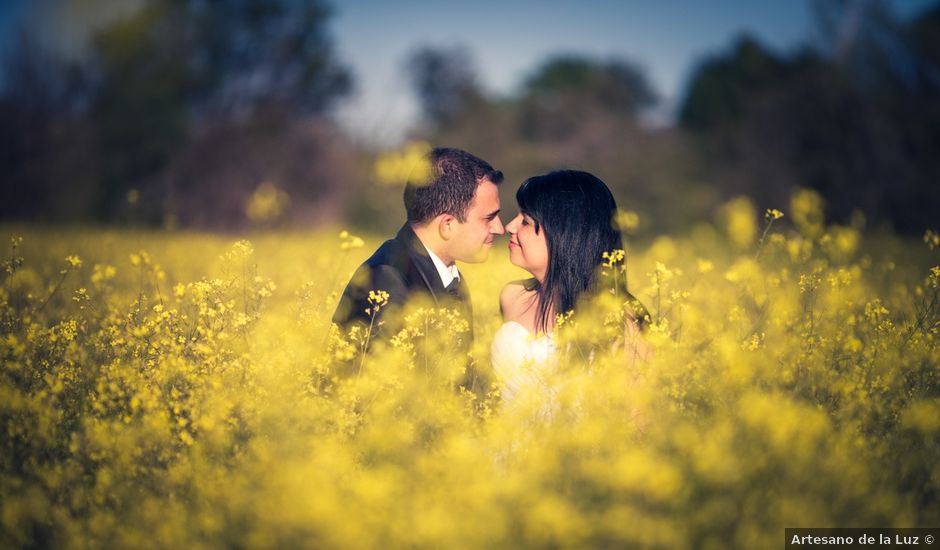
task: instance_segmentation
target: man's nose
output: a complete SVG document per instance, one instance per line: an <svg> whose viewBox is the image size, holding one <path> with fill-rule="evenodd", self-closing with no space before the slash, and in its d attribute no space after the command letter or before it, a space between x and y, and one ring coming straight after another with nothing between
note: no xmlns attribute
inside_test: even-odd
<svg viewBox="0 0 940 550"><path fill-rule="evenodd" d="M493 221L491 228L491 233L501 235L505 233L506 229L503 225L498 215Z"/></svg>

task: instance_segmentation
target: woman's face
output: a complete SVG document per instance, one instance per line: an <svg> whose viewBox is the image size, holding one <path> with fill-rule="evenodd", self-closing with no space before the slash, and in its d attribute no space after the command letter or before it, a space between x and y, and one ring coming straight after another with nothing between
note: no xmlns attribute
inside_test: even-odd
<svg viewBox="0 0 940 550"><path fill-rule="evenodd" d="M541 225L537 233L534 220L524 213L520 213L504 227L510 234L509 248L510 254L510 262L528 271L540 281L544 281L548 269L549 253L544 229Z"/></svg>

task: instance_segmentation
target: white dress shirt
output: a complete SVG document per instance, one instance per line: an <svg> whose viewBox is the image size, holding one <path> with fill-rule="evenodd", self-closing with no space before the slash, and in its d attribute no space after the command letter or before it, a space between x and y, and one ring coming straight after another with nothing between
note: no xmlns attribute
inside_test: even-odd
<svg viewBox="0 0 940 550"><path fill-rule="evenodd" d="M449 286L454 279L460 279L460 274L455 264L448 266L433 252L426 246L424 246L438 272L442 283L445 288Z"/></svg>

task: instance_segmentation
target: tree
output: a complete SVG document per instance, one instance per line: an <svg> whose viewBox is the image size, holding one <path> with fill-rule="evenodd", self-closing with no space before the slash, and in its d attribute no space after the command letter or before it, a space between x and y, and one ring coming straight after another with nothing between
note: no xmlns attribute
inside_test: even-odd
<svg viewBox="0 0 940 550"><path fill-rule="evenodd" d="M688 91L679 113L679 122L684 127L695 130L705 130L739 118L744 114L748 101L756 94L779 85L791 74L789 64L768 50L752 37L745 35L737 40L730 53L713 56L702 62L695 71Z"/></svg>
<svg viewBox="0 0 940 550"><path fill-rule="evenodd" d="M679 115L682 126L700 136L705 153L726 193L748 193L767 206L782 205L793 186L812 186L826 198L831 219L845 222L859 209L874 223L889 222L898 230L920 233L940 216L940 190L935 183L940 175L940 134L940 119L931 78L938 73L922 29L929 28L937 10L930 11L908 24L895 21L879 2L832 2L825 3L821 26L830 36L816 49L776 55L751 39L742 39L729 51L707 59L696 69Z"/></svg>
<svg viewBox="0 0 940 550"><path fill-rule="evenodd" d="M936 4L915 20L911 26L909 35L913 50L916 52L915 63L919 93L925 95L934 95L940 93L940 4Z"/></svg>
<svg viewBox="0 0 940 550"><path fill-rule="evenodd" d="M321 116L351 89L350 73L334 62L332 48L324 28L329 12L319 0L235 0L228 2L207 2L195 0L150 0L135 16L114 23L98 33L94 40L98 88L92 111L102 152L103 175L98 214L111 217L128 191L145 186L168 168L193 136L211 127L241 122L265 121L268 131L280 131L298 116ZM171 183L186 194L200 183L184 177Z"/></svg>
<svg viewBox="0 0 940 550"><path fill-rule="evenodd" d="M654 106L658 100L657 95L639 67L629 61L617 59L605 61L574 55L558 55L547 59L527 80L523 89L521 123L523 135L533 139L563 139L581 127L588 126L598 117L621 117L627 122L632 121L641 110Z"/></svg>
<svg viewBox="0 0 940 550"><path fill-rule="evenodd" d="M16 43L3 61L0 98L0 169L4 174L0 191L0 217L25 219L29 218L77 220L87 215L92 206L97 175L92 132L84 113L91 92L82 65L64 59L38 41L33 34L22 28L18 34Z"/></svg>
<svg viewBox="0 0 940 550"><path fill-rule="evenodd" d="M484 101L484 94L480 88L470 53L467 49L461 46L455 46L448 48L438 48L423 46L412 52L406 60L406 67L423 112L431 124L438 128L445 128L453 125L476 106Z"/></svg>
<svg viewBox="0 0 940 550"><path fill-rule="evenodd" d="M274 104L296 113L323 114L351 90L352 80L348 71L335 62L333 48L324 28L331 12L320 0L237 0L226 2L188 2L196 35L200 39L194 43L190 59L194 73L198 75L195 98L208 110L238 114Z"/></svg>

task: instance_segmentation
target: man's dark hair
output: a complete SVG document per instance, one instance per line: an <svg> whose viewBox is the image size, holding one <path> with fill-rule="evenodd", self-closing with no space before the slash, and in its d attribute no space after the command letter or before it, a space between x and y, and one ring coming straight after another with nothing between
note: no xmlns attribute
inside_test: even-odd
<svg viewBox="0 0 940 550"><path fill-rule="evenodd" d="M423 223L441 214L446 213L453 215L461 222L465 222L465 217L480 181L486 179L497 185L503 181L503 174L481 159L462 150L451 148L435 148L428 154L432 169L431 179L425 186L410 182L405 185L404 200L408 223Z"/></svg>

